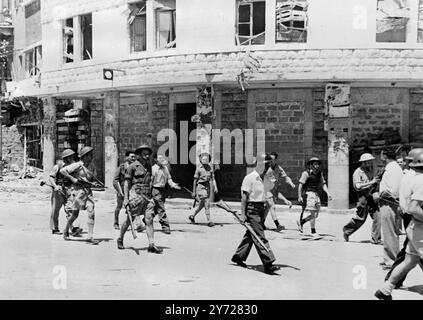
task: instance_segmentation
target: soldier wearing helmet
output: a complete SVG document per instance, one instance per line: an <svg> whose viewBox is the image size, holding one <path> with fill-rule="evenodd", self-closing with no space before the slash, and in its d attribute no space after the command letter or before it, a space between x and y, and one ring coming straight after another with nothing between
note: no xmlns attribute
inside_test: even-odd
<svg viewBox="0 0 423 320"><path fill-rule="evenodd" d="M155 246L154 239L153 219L154 217L154 202L152 198L152 168L150 164L150 157L152 153L152 148L147 145L141 145L135 150L136 160L128 166L125 174L124 191L124 200L123 204L125 208L129 208L130 213L134 219L139 216L144 215L147 236L149 241L148 252L160 254L163 250ZM123 240L126 232L130 225L130 220L128 216L127 218L120 228L120 235L117 241L117 245L118 249L124 249Z"/></svg>
<svg viewBox="0 0 423 320"><path fill-rule="evenodd" d="M407 168L404 171L404 175L401 181L399 192L399 203L401 211L401 216L403 220L404 229L406 230L412 218L412 217L408 212L412 194L413 181L416 174L415 168L413 166L413 161L418 155L423 153L423 148L413 148L408 154L405 158L405 162ZM392 267L385 277L385 280L388 280L394 268L404 261L406 254L406 248L408 243L408 239L406 236L402 250L398 254ZM395 283L397 287L401 286L405 279L405 275L403 278L398 281L398 283Z"/></svg>
<svg viewBox="0 0 423 320"><path fill-rule="evenodd" d="M76 162L64 167L60 171L65 177L72 181L72 186L70 190L70 196L65 206L65 209L71 216L65 228L63 236L65 240L69 240L69 229L74 220L77 218L81 210L86 210L88 217L87 221L88 229L88 233L86 241L95 244L97 244L93 237L94 224L95 218L94 200L91 188L92 184L93 174L88 170L93 158L93 148L88 146L81 148L79 155L80 161Z"/></svg>
<svg viewBox="0 0 423 320"><path fill-rule="evenodd" d="M321 160L316 157L312 157L306 162L307 169L303 172L299 181L298 194L298 201L303 204L303 209L301 213L299 221L297 221L298 228L301 233L303 232L303 225L309 221L311 224L311 232L314 238L320 236L316 233L315 222L320 209L320 198L319 193L322 188L328 196L328 199L331 200L331 197L328 191L327 185L320 168ZM305 211L309 212L310 214L306 219L301 219Z"/></svg>
<svg viewBox="0 0 423 320"><path fill-rule="evenodd" d="M408 199L407 213L412 217L406 229L407 241L404 260L393 268L391 273L381 289L375 292L375 296L381 300L392 300L392 292L401 282L410 271L418 264L419 264L423 271L423 208L423 152L415 152L410 167L415 170L415 174L410 180L410 185L411 187L409 201Z"/></svg>
<svg viewBox="0 0 423 320"><path fill-rule="evenodd" d="M69 192L71 181L65 178L60 172L61 168L74 162L75 152L71 149L65 149L62 153L61 157L63 161L59 161L53 168L50 174L49 179L50 185L52 186L51 205L51 210L50 227L52 231L52 234L60 234L59 225L59 213L61 208L66 202ZM83 230L76 227L74 229L72 226L72 232L76 234Z"/></svg>
<svg viewBox="0 0 423 320"><path fill-rule="evenodd" d="M358 199L356 210L356 214L343 228L344 241L348 242L350 236L360 228L365 222L369 214L369 212L373 219L372 232L372 243L379 244L381 240L380 221L378 212L378 207L374 200L372 195L375 191L374 187L378 184L380 180L372 175L373 167L373 161L375 158L369 153L363 153L359 160L360 166L353 172L353 186L357 193Z"/></svg>

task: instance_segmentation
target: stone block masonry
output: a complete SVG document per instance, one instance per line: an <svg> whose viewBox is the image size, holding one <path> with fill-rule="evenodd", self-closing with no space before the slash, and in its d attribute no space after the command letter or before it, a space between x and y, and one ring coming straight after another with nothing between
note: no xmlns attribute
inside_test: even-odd
<svg viewBox="0 0 423 320"><path fill-rule="evenodd" d="M96 176L102 181L104 181L104 151L103 128L103 100L89 100L90 118L90 143L94 150L94 154L93 165Z"/></svg>

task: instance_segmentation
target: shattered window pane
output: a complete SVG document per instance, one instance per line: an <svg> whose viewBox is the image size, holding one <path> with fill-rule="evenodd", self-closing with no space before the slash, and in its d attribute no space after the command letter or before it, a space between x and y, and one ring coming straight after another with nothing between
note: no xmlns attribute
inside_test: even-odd
<svg viewBox="0 0 423 320"><path fill-rule="evenodd" d="M237 45L264 44L265 42L265 1L245 0L242 1L237 1L237 23L236 38L235 40Z"/></svg>
<svg viewBox="0 0 423 320"><path fill-rule="evenodd" d="M276 0L276 42L307 42L307 0Z"/></svg>
<svg viewBox="0 0 423 320"><path fill-rule="evenodd" d="M128 23L130 26L130 31L131 51L136 52L145 51L146 49L146 5L145 1L141 1L130 5L129 10L130 8L130 13L128 19Z"/></svg>
<svg viewBox="0 0 423 320"><path fill-rule="evenodd" d="M378 0L377 4L376 39L377 42L406 42L407 25L410 17L410 10L408 0Z"/></svg>
<svg viewBox="0 0 423 320"><path fill-rule="evenodd" d="M418 42L423 42L423 0L420 0L419 3L418 23Z"/></svg>
<svg viewBox="0 0 423 320"><path fill-rule="evenodd" d="M64 56L64 63L70 63L74 61L74 41L73 22L73 18L69 18L64 21L63 35L64 49L63 58Z"/></svg>
<svg viewBox="0 0 423 320"><path fill-rule="evenodd" d="M82 56L83 60L88 60L92 59L92 14L81 15L81 23L82 45Z"/></svg>
<svg viewBox="0 0 423 320"><path fill-rule="evenodd" d="M175 28L176 18L175 1L163 0L159 1L156 18L156 26L157 34L156 38L157 44L156 43L157 48L172 48L176 47L176 39Z"/></svg>

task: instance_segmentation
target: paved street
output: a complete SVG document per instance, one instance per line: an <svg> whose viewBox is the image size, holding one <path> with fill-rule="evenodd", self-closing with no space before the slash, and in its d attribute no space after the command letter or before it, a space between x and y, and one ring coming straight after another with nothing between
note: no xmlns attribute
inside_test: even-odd
<svg viewBox="0 0 423 320"><path fill-rule="evenodd" d="M213 228L206 227L204 214L199 214L197 226L187 223L190 205L182 203L167 206L172 229L171 236L156 231L156 243L165 250L161 256L146 252L147 239L145 234L139 234L139 239L133 240L129 231L125 239L126 250L120 251L116 248L117 231L112 228L114 200L97 200L96 205L96 217L95 236L102 241L96 246L79 241L64 241L62 236L50 234L48 227L49 215L49 192L6 192L2 190L0 194L1 209L0 220L0 244L1 248L0 271L0 299L264 299L373 299L374 290L383 283L384 272L380 267L382 247L369 244L370 221L345 244L341 239L341 227L349 219L348 215L324 213L318 220L318 231L325 236L319 241L301 240L295 226L296 214L279 208L278 213L280 220L287 228L285 232L266 231L277 260L282 267L277 276L271 276L263 273L257 253L253 250L247 262L250 267L248 270L232 265L230 259L243 234L243 230L229 214L217 208L212 208L212 217L218 225ZM423 279L421 270L414 269L406 282L409 290L394 290L393 299L423 299ZM364 289L354 289L353 282L356 275L352 271L356 267L368 274L361 283ZM66 289L55 289L55 278L60 270L65 270ZM81 226L86 230L86 215L84 211L81 215ZM274 228L273 223L268 219L267 226ZM61 229L65 220L61 212ZM156 221L155 228L160 231L160 225ZM122 210L121 221L125 218Z"/></svg>

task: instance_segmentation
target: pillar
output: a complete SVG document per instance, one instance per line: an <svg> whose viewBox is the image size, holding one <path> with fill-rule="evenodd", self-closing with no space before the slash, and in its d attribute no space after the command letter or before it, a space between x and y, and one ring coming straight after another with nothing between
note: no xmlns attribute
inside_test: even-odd
<svg viewBox="0 0 423 320"><path fill-rule="evenodd" d="M43 169L45 174L48 174L52 169L55 164L56 158L57 138L56 115L56 110L55 99L51 97L43 98L43 111L44 115L43 120L43 128L44 126L43 135Z"/></svg>
<svg viewBox="0 0 423 320"><path fill-rule="evenodd" d="M328 136L328 188L333 200L328 202L328 207L331 209L349 209L349 144L348 144L350 132L350 119L328 119L328 126L329 131Z"/></svg>
<svg viewBox="0 0 423 320"><path fill-rule="evenodd" d="M103 105L104 115L104 125L103 129L104 135L104 154L105 176L105 185L112 190L113 186L113 180L116 169L118 165L118 159L119 155L117 146L119 129L118 126L119 115L120 93L116 91L106 92Z"/></svg>

